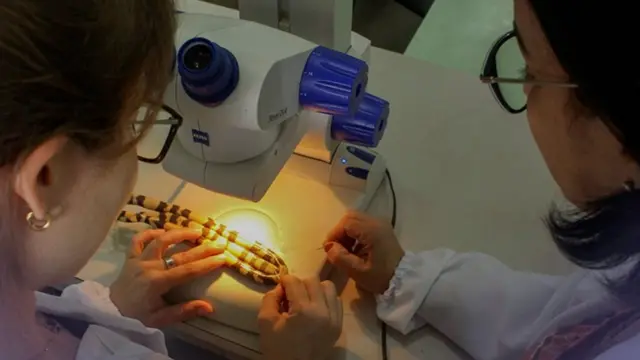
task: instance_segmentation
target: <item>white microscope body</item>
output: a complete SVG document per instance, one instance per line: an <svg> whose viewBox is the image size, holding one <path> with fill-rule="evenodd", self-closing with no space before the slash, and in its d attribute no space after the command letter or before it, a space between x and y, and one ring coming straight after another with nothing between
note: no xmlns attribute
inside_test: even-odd
<svg viewBox="0 0 640 360"><path fill-rule="evenodd" d="M177 135L178 141L172 148L163 164L165 170L183 179L212 191L258 202L265 194L289 158L296 150L303 155L329 163L339 142L330 137L333 128L334 136L348 139L350 129L353 137L369 136L369 146L376 146L384 129L388 112L388 104L365 93L368 68L365 62L318 46L298 37L254 22L204 15L182 15L180 25L176 41L178 49L176 74L165 95L165 103L177 111L185 119ZM331 124L355 116L364 100L379 101L372 106L380 106L377 122L364 125L355 121L345 124ZM310 129L313 134L303 141ZM224 83L212 85L216 81Z"/></svg>
<svg viewBox="0 0 640 360"><path fill-rule="evenodd" d="M187 185L174 202L225 222L227 213L243 208L265 213L276 225L275 240L257 238L282 254L292 274L302 276L325 276L326 267L324 252L320 249L325 235L346 211L353 208L365 211L384 178L386 169L383 159L368 148L377 146L384 132L389 112L389 103L366 92L368 66L362 59L320 46L289 33L254 22L199 14L180 14L176 45L176 63L173 80L165 93L165 104L175 110L184 120L162 165L166 171L196 186ZM210 300L217 310L209 319L200 319L181 325L183 333L206 342L240 344L242 348L257 352L256 319L262 296L268 289L226 269L173 290L168 296L175 301L197 298ZM368 40L353 34L356 40L349 50L351 54L367 58L369 46Z"/></svg>

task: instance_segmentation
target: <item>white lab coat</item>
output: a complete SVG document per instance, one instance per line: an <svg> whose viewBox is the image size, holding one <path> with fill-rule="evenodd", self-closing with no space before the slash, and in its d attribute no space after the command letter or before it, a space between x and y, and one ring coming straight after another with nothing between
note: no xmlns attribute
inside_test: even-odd
<svg viewBox="0 0 640 360"><path fill-rule="evenodd" d="M122 316L110 300L108 288L94 282L87 281L66 288L60 297L50 295L42 293L36 293L36 302L38 311L54 316L81 320L91 323L81 340L76 358L80 360L110 360L164 360L169 359L164 334L159 330L147 328L139 321Z"/></svg>
<svg viewBox="0 0 640 360"><path fill-rule="evenodd" d="M513 271L497 260L484 254L468 253L456 253L445 248L416 254L408 252L399 265L386 293L377 297L377 315L390 326L405 334L428 323L447 336L477 360L521 360L527 349L563 326L573 325L587 318L612 309L618 305L602 283L602 272L581 270L568 276L552 276ZM635 359L640 357L640 333L598 355L597 360Z"/></svg>
<svg viewBox="0 0 640 360"><path fill-rule="evenodd" d="M530 346L556 331L561 326L574 324L586 318L613 308L616 303L602 284L600 274L592 271L579 271L569 276L551 276L513 271L495 259L483 254L460 254L444 248L419 254L407 253L400 263L387 292L377 298L377 311L379 318L404 334L429 323L449 337L477 360L519 360ZM87 321L91 324L81 340L77 359L120 359L153 360L168 359L164 334L158 330L148 328L136 320L123 317L110 300L108 288L94 282L87 281L66 288L60 298L37 292L37 309L47 314ZM640 333L600 355L597 360L635 359L634 354L640 354Z"/></svg>

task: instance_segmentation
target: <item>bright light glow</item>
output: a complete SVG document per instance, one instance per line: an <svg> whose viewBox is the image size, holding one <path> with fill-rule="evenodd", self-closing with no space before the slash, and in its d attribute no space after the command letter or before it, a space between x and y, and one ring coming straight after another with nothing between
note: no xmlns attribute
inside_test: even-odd
<svg viewBox="0 0 640 360"><path fill-rule="evenodd" d="M226 225L229 230L234 230L238 232L240 236L248 240L260 242L269 248L277 252L281 250L278 243L279 237L279 231L276 223L266 214L260 211L253 209L236 209L225 213L215 219L218 223Z"/></svg>

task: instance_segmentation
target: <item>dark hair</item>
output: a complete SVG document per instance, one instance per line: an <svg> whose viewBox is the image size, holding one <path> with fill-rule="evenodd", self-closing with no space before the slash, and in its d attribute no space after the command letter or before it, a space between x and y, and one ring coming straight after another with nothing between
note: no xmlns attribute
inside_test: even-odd
<svg viewBox="0 0 640 360"><path fill-rule="evenodd" d="M635 105L640 95L640 80L635 71L640 61L635 44L638 33L633 3L615 2L608 4L593 0L529 0L549 43L560 63L569 76L571 81L579 86L574 90L574 100L582 109L602 120L621 143L628 156L640 164L640 116ZM547 220L555 242L566 257L581 267L593 269L606 269L615 267L631 259L635 259L640 252L640 191L625 191L620 183L620 192L593 202L581 210L565 211L553 208ZM640 299L640 264L624 278L609 279L609 284L616 295L637 306Z"/></svg>
<svg viewBox="0 0 640 360"><path fill-rule="evenodd" d="M173 57L175 25L173 0L2 0L0 4L0 195L4 201L0 218L0 255L0 294L6 285L24 283L24 246L22 241L17 241L21 236L18 217L25 205L10 188L10 179L16 166L21 158L52 137L62 135L66 136L89 152L118 148L112 152L99 152L102 157L121 154L137 142L129 140L124 131L132 131L126 119L132 120L141 106L148 105L146 129L154 118L161 105L162 93L169 82Z"/></svg>
<svg viewBox="0 0 640 360"><path fill-rule="evenodd" d="M143 103L150 103L155 110L159 107L164 89L169 80L173 52L174 20L174 5L172 0L96 0L88 1L66 0L47 1L33 0L13 0L0 2L0 167L12 164L21 156L53 136L64 134L91 152L120 140L122 119L133 115Z"/></svg>

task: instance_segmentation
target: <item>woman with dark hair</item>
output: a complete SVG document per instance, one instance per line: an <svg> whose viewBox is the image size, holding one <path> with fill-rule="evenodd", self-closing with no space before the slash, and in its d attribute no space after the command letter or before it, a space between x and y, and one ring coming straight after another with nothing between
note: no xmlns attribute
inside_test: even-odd
<svg viewBox="0 0 640 360"><path fill-rule="evenodd" d="M591 0L515 0L514 29L496 42L486 60L481 80L489 84L497 99L508 112L517 113L527 109L530 128L551 173L572 206L570 210L552 209L546 221L560 252L583 269L568 276L551 276L513 271L495 259L481 254L462 254L443 249L414 254L401 248L390 226L356 213L347 215L329 236L325 248L332 263L348 272L360 287L377 295L379 317L397 330L407 333L428 323L434 326L477 359L604 360L638 358L640 353L640 266L636 264L640 249L640 192L635 186L640 183L640 121L634 105L640 95L640 80L634 71L640 62L634 45L638 34L635 3L618 1L607 3ZM344 243L353 243L354 239L364 245L358 253L350 253ZM518 59L522 60L522 76L511 72ZM512 91L512 87L520 87L519 94Z"/></svg>
<svg viewBox="0 0 640 360"><path fill-rule="evenodd" d="M118 213L126 203L136 180L138 161L136 146L156 122L174 59L175 9L173 0L1 0L0 11L0 192L0 358L15 360L66 359L168 359L165 338L157 328L214 312L208 301L196 300L174 305L165 302L163 295L171 288L225 265L222 245L209 242L166 258L163 253L173 244L200 239L202 233L191 230L148 230L135 236L118 279L108 288L93 282L71 285L59 297L36 291L48 285L64 282L79 272L103 242ZM333 283L284 275L281 284L265 295L258 319L263 358L273 360L324 358L341 333L342 308ZM147 110L142 123L136 119L141 107ZM286 297L288 308L280 307Z"/></svg>

